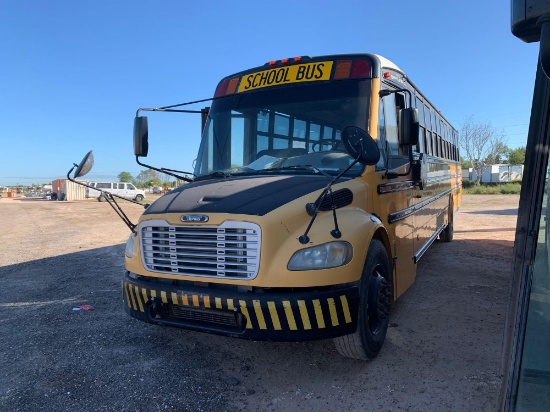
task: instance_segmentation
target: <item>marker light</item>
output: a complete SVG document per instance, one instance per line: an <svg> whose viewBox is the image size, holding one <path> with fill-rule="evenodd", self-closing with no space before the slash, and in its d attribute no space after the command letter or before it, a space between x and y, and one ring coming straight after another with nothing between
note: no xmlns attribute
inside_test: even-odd
<svg viewBox="0 0 550 412"><path fill-rule="evenodd" d="M303 58L302 56L298 56L291 59L289 58L283 58L280 60L272 60L267 63L266 64L266 65L271 66L276 66L279 64L288 64L292 62L292 61L296 63L299 62L300 62L304 59Z"/></svg>
<svg viewBox="0 0 550 412"><path fill-rule="evenodd" d="M386 79L390 77L391 75L391 73L389 72L384 72L383 75L384 78Z"/></svg>

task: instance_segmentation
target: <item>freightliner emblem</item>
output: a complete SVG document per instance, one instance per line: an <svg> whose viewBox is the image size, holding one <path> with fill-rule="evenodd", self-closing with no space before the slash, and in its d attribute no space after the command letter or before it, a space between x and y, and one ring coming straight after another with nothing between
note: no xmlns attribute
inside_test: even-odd
<svg viewBox="0 0 550 412"><path fill-rule="evenodd" d="M209 218L208 216L202 215L182 215L180 219L181 219L182 222L208 222Z"/></svg>

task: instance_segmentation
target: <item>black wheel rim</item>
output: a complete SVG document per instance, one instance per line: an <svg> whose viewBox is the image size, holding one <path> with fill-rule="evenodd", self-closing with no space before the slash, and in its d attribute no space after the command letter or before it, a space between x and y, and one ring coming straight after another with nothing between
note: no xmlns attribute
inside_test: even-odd
<svg viewBox="0 0 550 412"><path fill-rule="evenodd" d="M368 308L368 326L371 333L375 335L382 331L389 318L391 297L391 286L390 284L383 275L385 273L381 265L377 265L374 269L369 281Z"/></svg>

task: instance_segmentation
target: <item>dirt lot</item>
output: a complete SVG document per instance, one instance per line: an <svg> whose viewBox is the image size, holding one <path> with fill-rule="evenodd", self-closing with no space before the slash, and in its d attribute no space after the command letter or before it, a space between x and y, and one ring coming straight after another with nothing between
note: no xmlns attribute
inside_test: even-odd
<svg viewBox="0 0 550 412"><path fill-rule="evenodd" d="M451 243L436 242L420 262L416 284L395 304L385 347L376 359L366 363L339 357L331 341L300 343L252 342L149 325L128 317L122 310L120 282L123 271L124 243L130 233L107 204L93 201L67 202L0 198L0 410L11 411L187 411L264 410L269 411L316 410L375 411L495 411L500 385L499 369L508 285L519 196L465 196L455 222L455 240ZM128 203L124 207L134 222L143 209ZM95 310L72 310L81 305L91 305Z"/></svg>

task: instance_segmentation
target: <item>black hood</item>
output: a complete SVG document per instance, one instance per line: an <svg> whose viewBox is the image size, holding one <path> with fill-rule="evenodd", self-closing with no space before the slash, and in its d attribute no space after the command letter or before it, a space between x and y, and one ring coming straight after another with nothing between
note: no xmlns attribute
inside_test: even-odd
<svg viewBox="0 0 550 412"><path fill-rule="evenodd" d="M168 194L163 196L146 209L145 214L174 213L226 213L255 215L262 216L283 205L295 199L317 190L323 189L332 179L326 176L268 176L240 177L194 182L186 185Z"/></svg>

